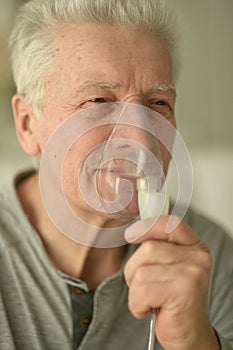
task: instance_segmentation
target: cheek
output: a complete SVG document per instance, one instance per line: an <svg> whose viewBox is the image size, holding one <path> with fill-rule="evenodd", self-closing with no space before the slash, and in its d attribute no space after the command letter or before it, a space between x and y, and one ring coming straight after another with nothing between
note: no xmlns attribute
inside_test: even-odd
<svg viewBox="0 0 233 350"><path fill-rule="evenodd" d="M40 130L40 131L37 135L37 136L40 146L42 153L43 153L45 149L50 137L50 132L49 134L48 130Z"/></svg>
<svg viewBox="0 0 233 350"><path fill-rule="evenodd" d="M58 127L61 123L61 121L45 120L42 116L41 120L38 121L38 123L36 131L36 136L42 152L43 153L48 142L52 136L55 132Z"/></svg>
<svg viewBox="0 0 233 350"><path fill-rule="evenodd" d="M101 145L103 141L105 141L106 132L100 129L96 130L93 130L82 136L73 144L71 148L67 150L66 158L65 159L63 169L63 178L65 181L72 182L74 181L77 182L79 172L86 173L87 176L91 176L94 170L97 166L100 158L100 153L98 153L98 145ZM100 146L100 151L102 148Z"/></svg>
<svg viewBox="0 0 233 350"><path fill-rule="evenodd" d="M82 163L86 156L85 150L89 147L85 142L76 142L68 151L63 164L61 171L61 180L64 193L70 204L75 204L77 200L80 201L79 181L78 181L80 169L81 169ZM87 182L90 183L90 179L88 179Z"/></svg>

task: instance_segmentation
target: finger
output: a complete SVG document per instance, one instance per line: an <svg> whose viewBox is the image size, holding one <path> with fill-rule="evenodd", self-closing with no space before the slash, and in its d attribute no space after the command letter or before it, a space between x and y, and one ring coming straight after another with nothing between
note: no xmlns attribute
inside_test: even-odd
<svg viewBox="0 0 233 350"><path fill-rule="evenodd" d="M132 283L137 287L142 285L155 283L172 281L175 277L174 269L169 265L143 265L138 268L133 275L133 277L128 285L131 289ZM183 273L183 268L181 264L179 264L181 265L176 267L176 273L181 274Z"/></svg>
<svg viewBox="0 0 233 350"><path fill-rule="evenodd" d="M128 285L130 286L132 281L139 272L140 277L143 270L146 275L146 268L151 265L155 267L154 273L156 273L156 266L160 266L166 268L167 265L172 270L175 275L176 269L187 270L190 268L199 270L209 274L212 268L212 259L210 254L203 250L197 248L197 246L191 246L191 247L175 245L170 243L165 242L149 241L144 242L132 256L127 263L124 270L125 278Z"/></svg>
<svg viewBox="0 0 233 350"><path fill-rule="evenodd" d="M154 308L159 308L164 311L166 309L176 313L189 308L207 304L209 279L205 271L199 269L195 266L189 266L188 269L184 269L181 264L174 269L169 266L158 266L154 269L153 265L148 267L147 271L142 269L135 274L129 289L129 301L128 301L130 310L134 315L135 317L140 318L145 316Z"/></svg>
<svg viewBox="0 0 233 350"><path fill-rule="evenodd" d="M127 283L130 283L136 270L143 266L152 265L169 265L176 264L185 261L186 265L188 261L192 259L192 254L191 250L195 250L192 247L180 246L166 242L153 240L148 240L141 245L130 258L127 263L125 267L125 276Z"/></svg>
<svg viewBox="0 0 233 350"><path fill-rule="evenodd" d="M130 311L136 318L141 319L148 315L153 309L157 309L161 307L166 304L166 300L168 299L168 295L170 294L169 290L172 289L172 283L168 282L150 283L142 285L136 288L133 287L129 289L128 300L128 307Z"/></svg>
<svg viewBox="0 0 233 350"><path fill-rule="evenodd" d="M153 239L162 240L182 245L189 245L187 246L198 244L200 241L199 237L193 232L189 225L188 225L179 218L175 216L161 216L158 218L154 218L150 219L140 220L134 223L126 229L125 234L125 239L130 243L141 243L149 239ZM167 224L172 221L174 229L168 234L166 230Z"/></svg>

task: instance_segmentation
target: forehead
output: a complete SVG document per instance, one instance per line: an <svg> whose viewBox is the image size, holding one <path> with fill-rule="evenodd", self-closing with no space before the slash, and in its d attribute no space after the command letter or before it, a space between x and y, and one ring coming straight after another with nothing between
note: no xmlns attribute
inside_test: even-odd
<svg viewBox="0 0 233 350"><path fill-rule="evenodd" d="M52 71L47 75L45 85L45 96L43 100L43 105L55 108L59 107L64 109L64 105L71 104L75 104L80 100L84 99L88 96L96 95L101 91L94 87L84 90L79 88L89 82L104 82L111 86L111 83L120 87L120 89L115 89L113 93L116 94L119 99L123 100L124 96L144 93L153 85L173 84L173 79L172 64L170 56L166 47L155 35L145 32L141 32L125 27L115 27L108 25L102 25L83 23L79 24L66 25L60 28L55 47L56 54Z"/></svg>
<svg viewBox="0 0 233 350"><path fill-rule="evenodd" d="M115 69L124 71L134 69L142 70L140 71L153 70L156 74L166 75L165 80L171 77L171 59L166 47L154 34L146 32L138 31L125 27L116 27L109 25L99 25L91 23L82 23L63 26L59 33L56 45L56 51L59 53L58 58L58 62L62 71L66 69L74 72L79 70L79 74L83 70L91 72L100 69L102 74L103 67L112 68L112 74Z"/></svg>

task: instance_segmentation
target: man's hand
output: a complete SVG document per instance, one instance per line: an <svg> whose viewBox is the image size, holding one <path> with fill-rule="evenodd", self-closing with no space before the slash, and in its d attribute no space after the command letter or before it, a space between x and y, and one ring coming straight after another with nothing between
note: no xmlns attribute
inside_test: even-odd
<svg viewBox="0 0 233 350"><path fill-rule="evenodd" d="M218 350L219 346L215 333L208 319L208 296L209 284L212 267L212 260L207 247L192 230L189 226L176 217L166 216L161 216L156 223L147 233L140 237L148 220L141 220L132 225L126 232L126 239L132 243L142 243L127 263L125 269L125 278L129 288L129 309L136 318L143 318L154 309L158 309L155 331L158 339L162 346L167 350ZM173 224L177 222L176 228L170 233L166 233L167 224L172 218ZM152 223L154 219L149 219Z"/></svg>

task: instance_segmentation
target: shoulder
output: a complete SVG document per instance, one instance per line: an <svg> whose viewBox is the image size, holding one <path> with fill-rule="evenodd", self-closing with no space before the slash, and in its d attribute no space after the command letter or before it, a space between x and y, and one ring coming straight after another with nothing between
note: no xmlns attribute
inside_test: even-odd
<svg viewBox="0 0 233 350"><path fill-rule="evenodd" d="M233 237L222 227L217 223L211 220L200 214L192 209L189 209L185 216L184 221L188 223L188 224L199 237L207 244L209 248L215 264L220 265L231 266L232 272L233 274Z"/></svg>
<svg viewBox="0 0 233 350"><path fill-rule="evenodd" d="M187 212L184 218L184 221L188 223L188 225L192 227L192 228L204 241L206 240L210 242L212 241L225 240L225 239L233 243L233 238L220 224L216 222L212 219L210 219L191 208L187 211Z"/></svg>
<svg viewBox="0 0 233 350"><path fill-rule="evenodd" d="M3 252L6 250L7 246L14 242L14 232L17 228L19 225L16 212L14 208L16 204L12 198L10 191L9 186L2 186L0 189L0 255L2 256Z"/></svg>
<svg viewBox="0 0 233 350"><path fill-rule="evenodd" d="M0 187L0 255L2 256L3 252L7 252L11 247L19 244L26 236L29 229L29 226L27 218L22 208L19 200L17 194L15 184L15 178L13 178L5 184Z"/></svg>

